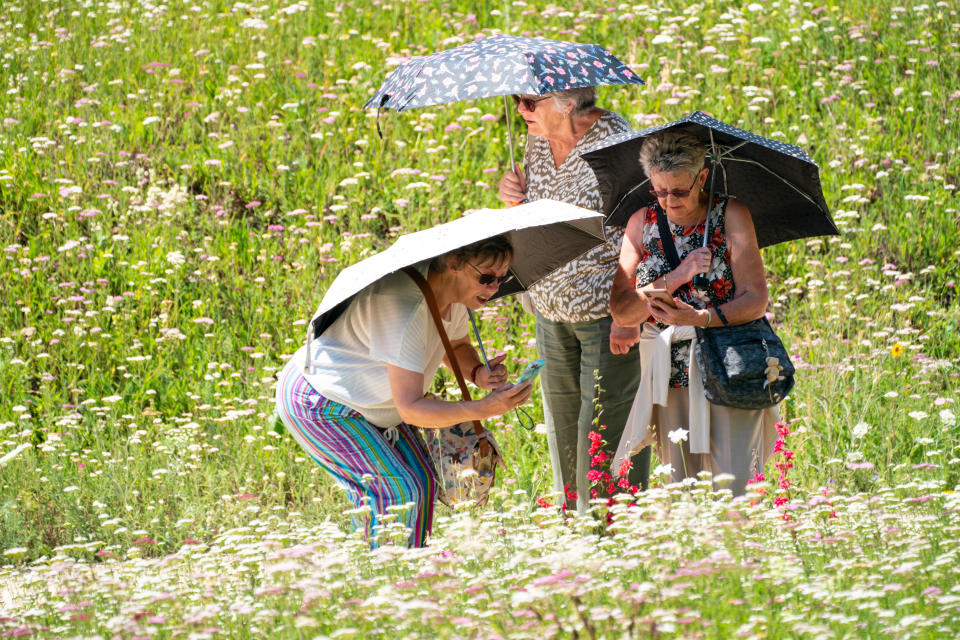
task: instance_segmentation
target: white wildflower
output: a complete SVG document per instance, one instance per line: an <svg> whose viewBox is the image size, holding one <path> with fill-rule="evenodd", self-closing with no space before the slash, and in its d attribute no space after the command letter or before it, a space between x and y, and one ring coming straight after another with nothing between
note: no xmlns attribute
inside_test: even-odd
<svg viewBox="0 0 960 640"><path fill-rule="evenodd" d="M871 427L868 423L860 422L853 426L852 432L853 436L858 439L862 438L870 431Z"/></svg>

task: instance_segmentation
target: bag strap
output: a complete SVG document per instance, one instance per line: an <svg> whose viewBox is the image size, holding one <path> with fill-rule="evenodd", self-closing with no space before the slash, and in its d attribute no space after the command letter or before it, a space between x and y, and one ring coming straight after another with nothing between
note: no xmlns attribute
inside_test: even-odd
<svg viewBox="0 0 960 640"><path fill-rule="evenodd" d="M675 269L680 266L680 260L665 212L664 212L657 202L655 208L659 233L665 256L673 269ZM725 327L730 326L728 321L716 302L712 291L708 288L705 292L709 299L711 305Z"/></svg>
<svg viewBox="0 0 960 640"><path fill-rule="evenodd" d="M435 296L429 284L420 272L411 266L402 268L404 272L416 283L423 293L446 353L450 366L453 371L459 385L463 399L467 401L471 401L471 396L455 356L455 353L444 328ZM484 429L479 420L473 420L476 435L483 433Z"/></svg>
<svg viewBox="0 0 960 640"><path fill-rule="evenodd" d="M669 223L665 213L657 202L655 208L658 227L661 243L667 260L670 264L672 269L679 267L681 263L674 241L672 232L669 227Z"/></svg>

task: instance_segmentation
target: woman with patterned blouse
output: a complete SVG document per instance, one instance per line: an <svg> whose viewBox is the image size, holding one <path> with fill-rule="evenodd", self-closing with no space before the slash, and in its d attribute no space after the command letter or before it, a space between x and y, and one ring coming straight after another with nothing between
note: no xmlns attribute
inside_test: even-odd
<svg viewBox="0 0 960 640"><path fill-rule="evenodd" d="M763 265L750 212L742 202L722 194L709 203L703 188L710 169L704 166L707 149L694 135L673 130L654 134L643 143L639 160L649 180L657 202L634 213L627 224L610 301L613 318L623 326L636 328L644 373L630 418L615 458L615 465L656 439L661 462L670 465L674 482L704 470L734 475L731 490L740 495L755 472L760 472L775 442L776 410L744 410L709 404L703 396L699 375L690 376L691 338L695 337L694 327L722 326L710 303L715 303L731 325L743 324L763 316L769 298ZM660 233L657 216L665 216L681 264L675 268L670 266ZM705 274L709 292L691 282L698 274ZM706 247L703 242L707 228L710 236ZM652 379L661 371L663 379Z"/></svg>
<svg viewBox="0 0 960 640"><path fill-rule="evenodd" d="M537 350L546 363L541 377L548 441L556 490L563 491L569 501L576 495L577 510L584 511L589 504L591 459L589 438L599 406L604 438L611 445L607 457L620 438L640 377L632 331L625 331L611 320L608 301L624 229L607 227L607 241L537 283L528 293L535 309ZM504 175L499 184L499 198L508 205L541 199L552 199L599 211L602 201L595 174L579 155L613 136L631 129L622 116L596 107L595 89L591 87L534 96L514 96L519 113L529 127L522 172L518 166ZM637 458L628 477L630 484L646 486L649 473L649 451ZM615 487L604 481L600 489L611 493Z"/></svg>

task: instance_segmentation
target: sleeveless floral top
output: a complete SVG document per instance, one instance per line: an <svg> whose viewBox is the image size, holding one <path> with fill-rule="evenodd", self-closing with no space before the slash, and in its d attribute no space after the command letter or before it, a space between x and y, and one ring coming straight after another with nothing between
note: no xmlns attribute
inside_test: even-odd
<svg viewBox="0 0 960 640"><path fill-rule="evenodd" d="M712 290L712 296L718 306L734 298L735 288L725 233L725 212L729 196L715 196L713 207L704 222L692 227L670 224L676 250L681 261L692 251L703 246L705 223L709 222L709 245L713 254L710 270L706 275ZM663 249L656 214L663 211L656 203L636 215L645 215L636 285L639 288L670 272L672 268ZM671 388L688 387L688 367L690 340L673 343L671 351L671 373L669 383ZM708 308L710 299L706 294L686 285L674 291L674 296L699 309ZM656 323L661 330L666 326Z"/></svg>

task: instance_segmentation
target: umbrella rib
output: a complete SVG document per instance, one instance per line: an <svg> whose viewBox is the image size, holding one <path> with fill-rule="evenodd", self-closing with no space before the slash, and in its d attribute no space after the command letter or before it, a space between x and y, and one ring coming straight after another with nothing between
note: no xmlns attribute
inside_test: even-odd
<svg viewBox="0 0 960 640"><path fill-rule="evenodd" d="M522 288L524 292L525 291L527 290L527 286L521 279L517 274L513 268L511 266L510 271L513 275L513 276Z"/></svg>
<svg viewBox="0 0 960 640"><path fill-rule="evenodd" d="M730 154L744 146L751 143L748 141L743 141L735 146L729 147L725 147L721 145L717 146L719 152L720 160L726 155ZM711 144L713 144L713 140L712 131L711 132Z"/></svg>
<svg viewBox="0 0 960 640"><path fill-rule="evenodd" d="M636 185L623 195L619 200L616 205L611 211L615 210L631 195L638 189L643 186L649 182L649 178L645 178L645 179Z"/></svg>
<svg viewBox="0 0 960 640"><path fill-rule="evenodd" d="M756 165L765 171L777 178L782 182L790 187L805 198L812 204L822 211L822 207L804 191L795 185L767 167L763 164L753 160L731 156L726 159L733 161Z"/></svg>

